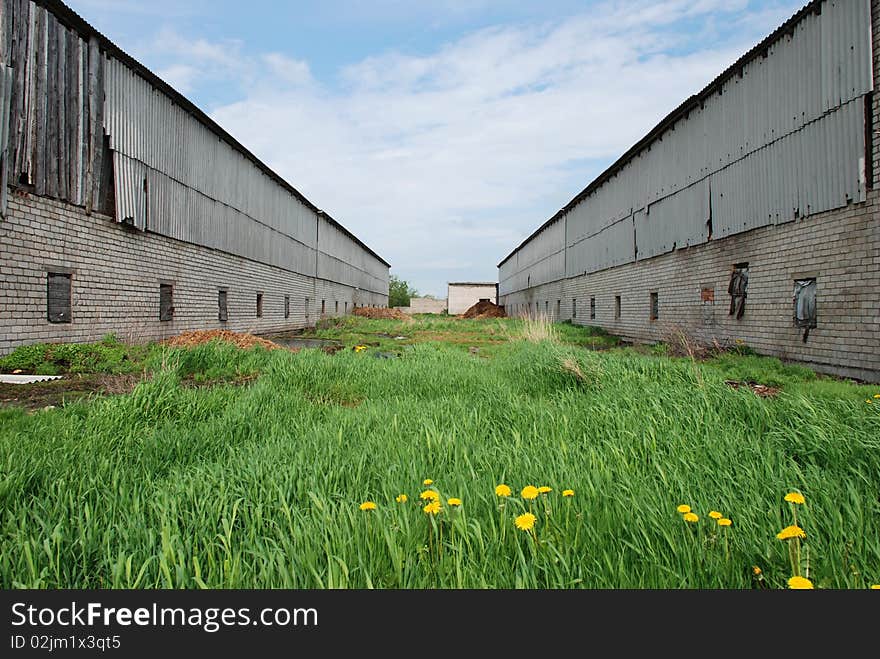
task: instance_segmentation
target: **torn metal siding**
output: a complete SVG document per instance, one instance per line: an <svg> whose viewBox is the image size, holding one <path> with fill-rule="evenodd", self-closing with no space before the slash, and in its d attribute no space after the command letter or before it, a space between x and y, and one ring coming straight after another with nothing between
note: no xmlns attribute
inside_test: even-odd
<svg viewBox="0 0 880 659"><path fill-rule="evenodd" d="M565 259L567 277L590 272L709 240L709 208L713 239L843 206L850 201L865 201L865 170L864 98L872 89L870 0L830 0L812 2L780 29L678 109L498 265L507 273L507 262L545 234L561 216L566 218Z"/></svg>

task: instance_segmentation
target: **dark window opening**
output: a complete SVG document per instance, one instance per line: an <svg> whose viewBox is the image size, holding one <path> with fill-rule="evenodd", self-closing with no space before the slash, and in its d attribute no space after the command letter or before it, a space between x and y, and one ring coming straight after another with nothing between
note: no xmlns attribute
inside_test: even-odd
<svg viewBox="0 0 880 659"><path fill-rule="evenodd" d="M572 318L575 319L577 318L577 301L574 297L572 300Z"/></svg>
<svg viewBox="0 0 880 659"><path fill-rule="evenodd" d="M348 312L348 302L347 300L344 304L344 311L346 315Z"/></svg>
<svg viewBox="0 0 880 659"><path fill-rule="evenodd" d="M614 317L619 320L621 317L621 296L617 295L619 296L615 296L615 312Z"/></svg>
<svg viewBox="0 0 880 659"><path fill-rule="evenodd" d="M561 300L557 300L556 305L556 315L557 319L560 317L561 313Z"/></svg>
<svg viewBox="0 0 880 659"><path fill-rule="evenodd" d="M256 315L258 318L263 316L263 293L256 293Z"/></svg>
<svg viewBox="0 0 880 659"><path fill-rule="evenodd" d="M218 291L218 321L224 322L228 320L228 293L225 289Z"/></svg>
<svg viewBox="0 0 880 659"><path fill-rule="evenodd" d="M547 300L545 300L545 316L548 315L549 315L549 301Z"/></svg>
<svg viewBox="0 0 880 659"><path fill-rule="evenodd" d="M50 323L72 323L71 308L72 275L64 273L50 273L47 273L47 318Z"/></svg>
<svg viewBox="0 0 880 659"><path fill-rule="evenodd" d="M338 315L339 311L339 300L335 301L335 314Z"/></svg>
<svg viewBox="0 0 880 659"><path fill-rule="evenodd" d="M595 319L596 317L596 301L595 297L591 297L590 300L590 319Z"/></svg>
<svg viewBox="0 0 880 659"><path fill-rule="evenodd" d="M173 298L173 286L170 284L160 284L159 317L160 321L172 321L174 313Z"/></svg>
<svg viewBox="0 0 880 659"><path fill-rule="evenodd" d="M290 315L290 297L285 295L284 300L284 317L289 319Z"/></svg>
<svg viewBox="0 0 880 659"><path fill-rule="evenodd" d="M659 297L658 292L650 292L650 320L653 321L657 320L659 317Z"/></svg>
<svg viewBox="0 0 880 659"><path fill-rule="evenodd" d="M305 318L307 322L309 318L309 316L310 298L305 298L305 308L304 306L305 312Z"/></svg>
<svg viewBox="0 0 880 659"><path fill-rule="evenodd" d="M747 295L747 291L749 275L749 263L734 264L728 288L728 292L730 299L729 315L735 316L736 319L741 319L744 314L744 306Z"/></svg>
<svg viewBox="0 0 880 659"><path fill-rule="evenodd" d="M322 299L321 304L321 314L324 315L325 313L325 300Z"/></svg>
<svg viewBox="0 0 880 659"><path fill-rule="evenodd" d="M794 304L794 321L796 326L804 329L803 342L807 341L810 329L817 327L817 307L816 303L817 285L815 278L795 279L793 300Z"/></svg>

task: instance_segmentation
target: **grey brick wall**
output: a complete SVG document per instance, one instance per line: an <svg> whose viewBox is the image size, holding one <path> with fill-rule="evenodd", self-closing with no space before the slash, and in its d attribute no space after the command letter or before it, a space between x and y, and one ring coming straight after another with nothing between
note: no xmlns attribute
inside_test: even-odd
<svg viewBox="0 0 880 659"><path fill-rule="evenodd" d="M326 299L330 311L339 299L341 315L347 300L350 313L354 303L387 306L387 296L362 291L334 282L328 282L211 249L128 228L98 214L87 215L83 209L62 202L15 193L10 199L8 217L0 222L0 354L6 354L19 345L43 342L71 342L94 341L111 332L127 342L164 339L186 330L220 328L256 333L297 329L318 321L321 299ZM49 271L72 272L72 324L54 324L47 322L46 277ZM159 321L159 285L172 282L175 308L173 321ZM228 321L218 321L218 290L228 290ZM256 293L263 293L263 317L256 316ZM284 296L290 296L290 318L284 318ZM305 299L310 299L310 311L306 318Z"/></svg>

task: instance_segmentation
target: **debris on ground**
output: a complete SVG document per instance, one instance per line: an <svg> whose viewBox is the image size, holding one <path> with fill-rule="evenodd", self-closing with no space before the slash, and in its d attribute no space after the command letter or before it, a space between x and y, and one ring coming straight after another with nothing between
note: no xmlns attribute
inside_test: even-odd
<svg viewBox="0 0 880 659"><path fill-rule="evenodd" d="M258 346L271 350L283 348L276 343L247 333L239 333L226 330L215 330L204 330L188 331L164 341L166 345L173 347L192 347L205 344L215 340L231 343L240 348L252 348Z"/></svg>
<svg viewBox="0 0 880 659"><path fill-rule="evenodd" d="M79 400L88 400L94 397L128 393L144 379L142 374L117 375L95 374L84 375L73 374L62 379L38 382L23 386L16 384L0 383L0 409L7 406L24 408L30 412L38 411L51 407L57 407Z"/></svg>
<svg viewBox="0 0 880 659"><path fill-rule="evenodd" d="M358 307L353 310L353 315L373 319L399 320L412 322L412 318L408 315L398 309L377 307Z"/></svg>
<svg viewBox="0 0 880 659"><path fill-rule="evenodd" d="M488 300L481 300L464 312L461 317L468 319L501 318L507 317L504 307L495 304Z"/></svg>
<svg viewBox="0 0 880 659"><path fill-rule="evenodd" d="M725 383L735 389L738 389L742 387L748 387L757 395L761 397L774 397L780 392L780 388L760 384L753 382L742 382L731 380L725 380Z"/></svg>

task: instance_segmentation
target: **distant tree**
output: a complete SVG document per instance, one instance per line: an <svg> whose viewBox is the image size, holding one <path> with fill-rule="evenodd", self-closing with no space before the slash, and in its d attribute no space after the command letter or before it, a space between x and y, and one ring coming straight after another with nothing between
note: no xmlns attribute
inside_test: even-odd
<svg viewBox="0 0 880 659"><path fill-rule="evenodd" d="M389 307L405 307L410 306L410 301L412 297L418 296L418 292L408 284L408 282L392 274L389 279Z"/></svg>

